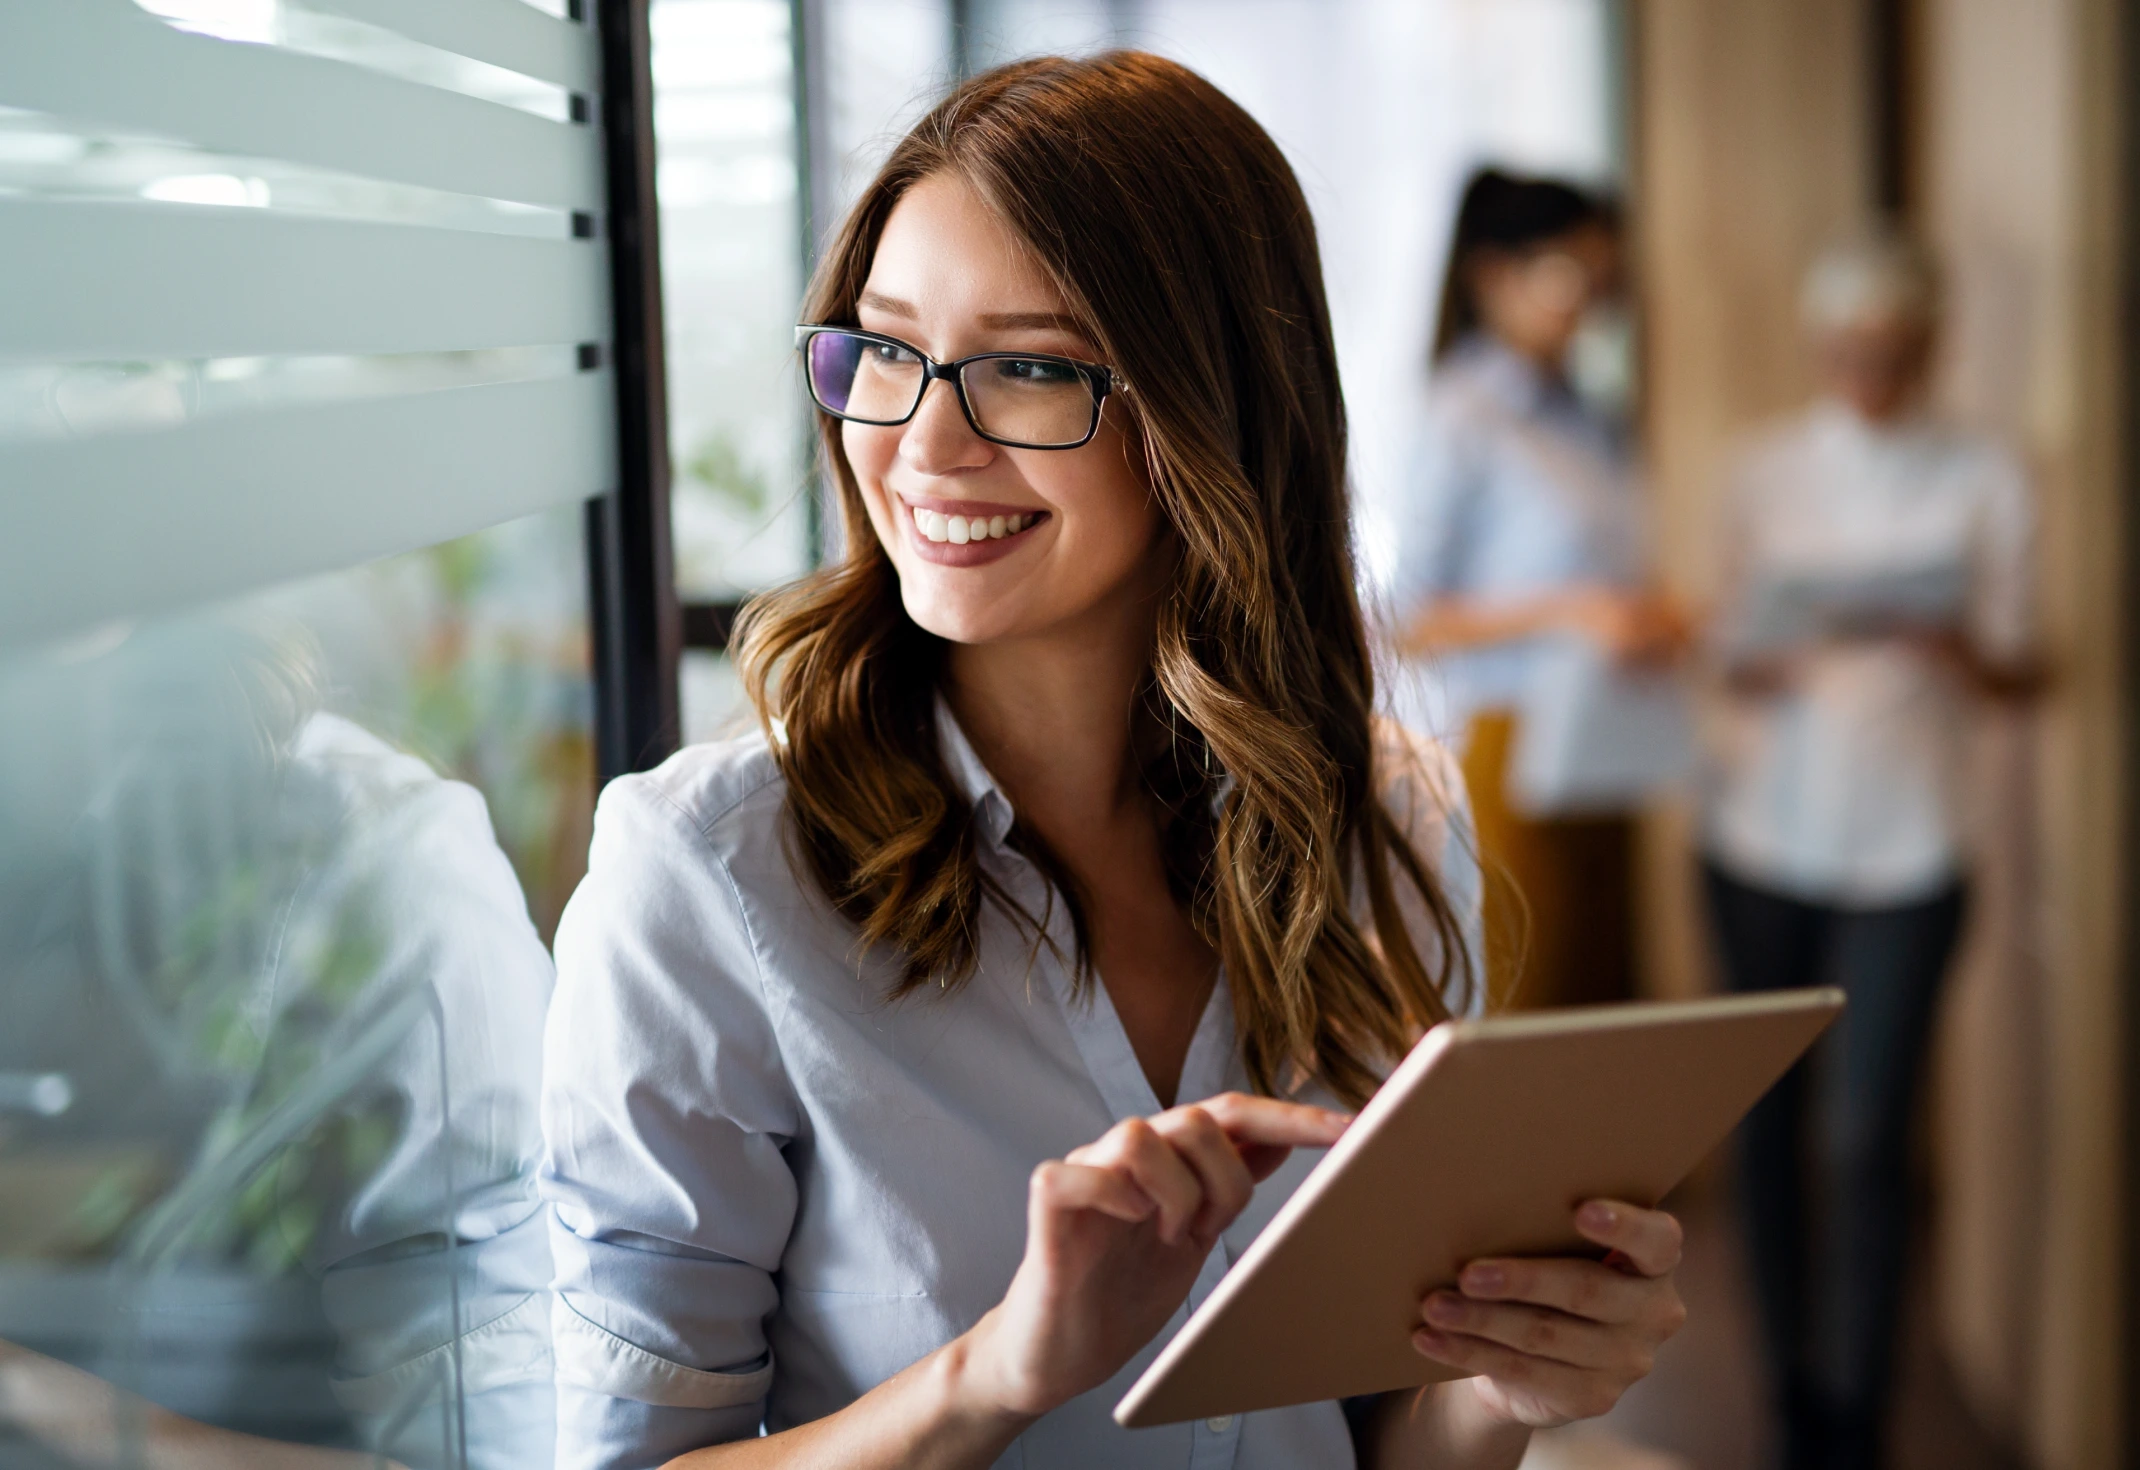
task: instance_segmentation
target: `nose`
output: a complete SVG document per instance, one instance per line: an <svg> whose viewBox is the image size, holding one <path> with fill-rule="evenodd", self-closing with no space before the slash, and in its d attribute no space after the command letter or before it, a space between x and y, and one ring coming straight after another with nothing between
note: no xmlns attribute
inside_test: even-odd
<svg viewBox="0 0 2140 1470"><path fill-rule="evenodd" d="M934 379L926 387L921 402L901 437L900 458L915 472L933 477L983 467L993 459L996 447L976 434L960 406L954 384Z"/></svg>

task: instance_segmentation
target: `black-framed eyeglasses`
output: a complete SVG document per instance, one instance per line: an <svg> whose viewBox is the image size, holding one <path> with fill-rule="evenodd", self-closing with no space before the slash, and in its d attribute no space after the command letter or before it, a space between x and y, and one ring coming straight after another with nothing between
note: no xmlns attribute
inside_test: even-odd
<svg viewBox="0 0 2140 1470"><path fill-rule="evenodd" d="M917 411L930 380L949 381L971 427L982 439L1011 448L1073 449L1088 443L1097 431L1105 399L1119 382L1110 367L1047 354L990 352L942 364L897 338L848 328L806 324L795 329L812 398L825 412L846 421L877 427L908 423Z"/></svg>

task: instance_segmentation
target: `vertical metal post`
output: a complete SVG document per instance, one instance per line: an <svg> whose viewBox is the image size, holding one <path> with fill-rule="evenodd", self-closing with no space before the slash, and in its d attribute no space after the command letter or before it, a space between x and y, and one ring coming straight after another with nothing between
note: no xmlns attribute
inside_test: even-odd
<svg viewBox="0 0 2140 1470"><path fill-rule="evenodd" d="M589 502L587 525L592 601L598 771L602 780L655 764L676 748L680 737L677 679L681 629L673 588L669 517L670 486L650 53L649 0L600 0L596 7L602 58L601 118L604 130L613 321L612 364L618 407L618 478L614 490Z"/></svg>
<svg viewBox="0 0 2140 1470"><path fill-rule="evenodd" d="M798 206L798 243L801 279L806 286L814 274L824 237L835 225L837 160L829 113L829 91L825 78L827 34L824 0L789 0L794 131ZM799 423L809 562L820 565L835 548L828 546L829 494L817 471L818 440L816 415L805 402Z"/></svg>

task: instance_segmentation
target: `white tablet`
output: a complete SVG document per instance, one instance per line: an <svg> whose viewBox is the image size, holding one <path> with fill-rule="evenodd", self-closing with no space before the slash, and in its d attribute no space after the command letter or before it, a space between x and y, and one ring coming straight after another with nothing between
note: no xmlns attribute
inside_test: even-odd
<svg viewBox="0 0 2140 1470"><path fill-rule="evenodd" d="M1842 992L1825 988L1687 1002L1593 1007L1443 1023L1429 1031L1115 1409L1118 1423L1139 1427L1411 1387L1459 1376L1420 1355L1410 1342L1426 1293L1454 1283L1464 1263L1487 1255L1599 1254L1572 1229L1574 1208L1599 1196L1652 1207L1720 1142L1842 1009Z"/></svg>

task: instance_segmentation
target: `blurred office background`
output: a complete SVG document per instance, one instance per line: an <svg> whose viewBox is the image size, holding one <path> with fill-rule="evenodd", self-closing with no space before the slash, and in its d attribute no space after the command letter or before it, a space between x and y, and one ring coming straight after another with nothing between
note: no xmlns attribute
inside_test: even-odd
<svg viewBox="0 0 2140 1470"><path fill-rule="evenodd" d="M551 926L579 875L597 782L743 717L722 646L738 602L808 568L828 547L789 332L815 246L899 130L959 75L1017 55L1133 44L1183 59L1244 103L1287 149L1316 212L1355 435L1361 547L1377 579L1417 417L1456 191L1482 162L1563 176L1621 197L1631 244L1631 331L1593 367L1639 438L1665 579L1694 601L1711 587L1704 530L1731 445L1808 396L1797 281L1821 243L1878 214L1908 221L1945 260L1952 307L1937 378L1941 409L2021 447L2039 491L2050 691L2033 709L1986 722L1973 767L1987 832L1965 958L1947 994L1921 1139L1896 1464L2140 1467L2128 1086L2132 1039L2129 597L2133 111L2140 33L2109 0L725 0L0 0L0 1466L233 1463L541 1464L548 1405L531 1089ZM1567 1461L1755 1470L1766 1448L1745 1275L1720 1160L1687 1190L1693 1325L1597 1440L1551 1447ZM1714 986L1682 802L1642 816L1640 988L1658 996Z"/></svg>

